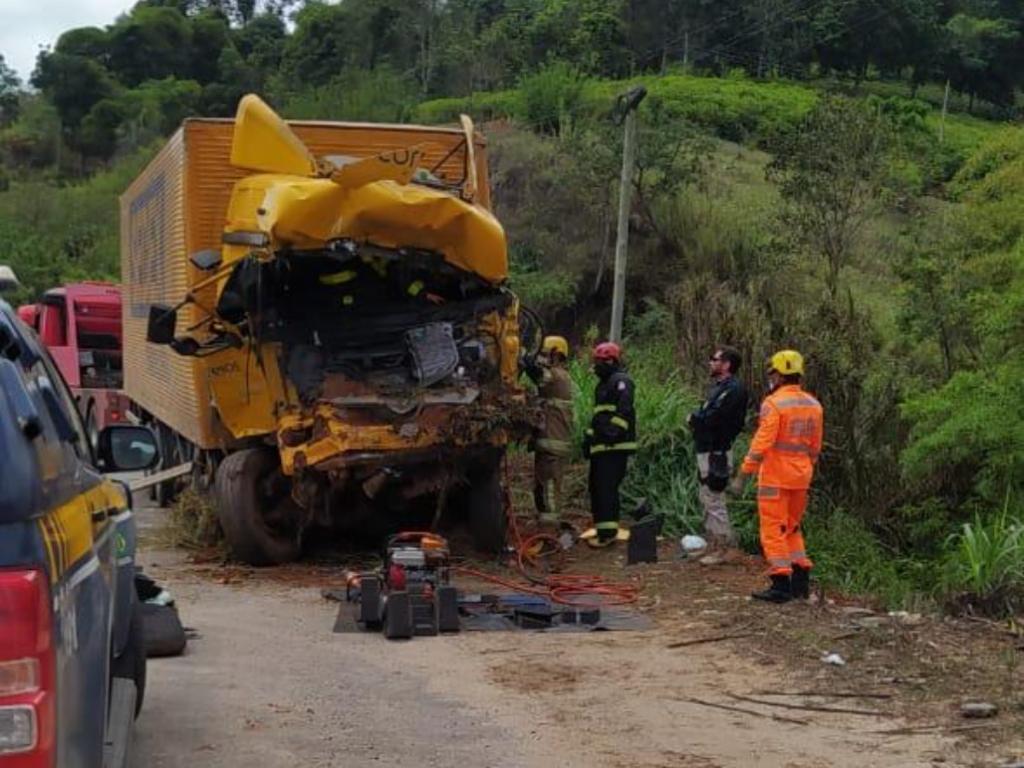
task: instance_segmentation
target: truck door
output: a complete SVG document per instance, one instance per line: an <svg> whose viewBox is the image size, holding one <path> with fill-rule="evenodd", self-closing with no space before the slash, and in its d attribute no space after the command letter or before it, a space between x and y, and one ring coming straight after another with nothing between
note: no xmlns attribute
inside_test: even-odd
<svg viewBox="0 0 1024 768"><path fill-rule="evenodd" d="M39 327L39 337L48 350L68 385L72 387L80 387L80 377L77 346L75 342L74 328L69 325L69 314L67 310L67 302L63 296L46 296L40 306Z"/></svg>

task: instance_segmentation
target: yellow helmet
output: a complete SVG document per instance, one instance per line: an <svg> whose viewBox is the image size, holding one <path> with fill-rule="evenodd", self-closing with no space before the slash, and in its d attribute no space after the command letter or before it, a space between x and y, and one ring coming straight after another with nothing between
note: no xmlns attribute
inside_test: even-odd
<svg viewBox="0 0 1024 768"><path fill-rule="evenodd" d="M563 337L559 336L548 336L543 339L542 350L545 354L553 351L559 353L564 357L568 358L569 354L569 348L567 340Z"/></svg>
<svg viewBox="0 0 1024 768"><path fill-rule="evenodd" d="M794 350L783 350L774 354L770 359L768 367L769 372L775 371L783 375L804 375L804 360L801 354Z"/></svg>

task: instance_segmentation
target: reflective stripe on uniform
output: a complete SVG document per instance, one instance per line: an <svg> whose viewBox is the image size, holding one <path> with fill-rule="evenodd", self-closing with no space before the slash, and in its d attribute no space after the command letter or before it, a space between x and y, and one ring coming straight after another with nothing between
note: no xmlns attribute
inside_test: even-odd
<svg viewBox="0 0 1024 768"><path fill-rule="evenodd" d="M616 406L612 404L605 404L603 405L596 405L593 410L594 414L601 413L614 413L616 410Z"/></svg>
<svg viewBox="0 0 1024 768"><path fill-rule="evenodd" d="M784 442L777 442L772 447L780 452L795 453L810 455L814 454L813 453L812 449L806 444Z"/></svg>
<svg viewBox="0 0 1024 768"><path fill-rule="evenodd" d="M550 438L540 438L536 440L536 446L537 450L561 456L568 456L571 452L571 443L567 441Z"/></svg>
<svg viewBox="0 0 1024 768"><path fill-rule="evenodd" d="M757 496L761 498L777 498L780 494L780 489L775 487L758 486Z"/></svg>
<svg viewBox="0 0 1024 768"><path fill-rule="evenodd" d="M618 451L637 450L638 446L637 442L622 442L624 443L610 444L599 444L591 446L590 450L592 454L597 453L613 451Z"/></svg>
<svg viewBox="0 0 1024 768"><path fill-rule="evenodd" d="M618 523L614 521L609 521L607 522L599 522L595 524L595 529L599 531L604 530L610 530L617 531L619 527Z"/></svg>
<svg viewBox="0 0 1024 768"><path fill-rule="evenodd" d="M350 306L354 304L355 300L354 296L350 295L345 295L342 299L342 304L345 306Z"/></svg>
<svg viewBox="0 0 1024 768"><path fill-rule="evenodd" d="M338 272L319 276L319 282L323 285L337 285L349 282L357 277L357 272L350 270L346 270Z"/></svg>
<svg viewBox="0 0 1024 768"><path fill-rule="evenodd" d="M818 405L818 402L814 399L802 397L791 397L772 401L772 405L779 409L785 409L799 407L810 407Z"/></svg>
<svg viewBox="0 0 1024 768"><path fill-rule="evenodd" d="M407 291L408 295L415 297L421 293L426 285L420 280L416 280L408 285Z"/></svg>
<svg viewBox="0 0 1024 768"><path fill-rule="evenodd" d="M629 424L627 420L619 416L613 416L610 420L611 424L619 427L625 430L628 430Z"/></svg>

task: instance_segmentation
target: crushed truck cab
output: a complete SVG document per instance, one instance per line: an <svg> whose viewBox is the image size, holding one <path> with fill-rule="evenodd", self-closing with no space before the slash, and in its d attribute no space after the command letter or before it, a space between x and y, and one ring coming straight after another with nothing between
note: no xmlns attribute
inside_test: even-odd
<svg viewBox="0 0 1024 768"><path fill-rule="evenodd" d="M505 232L489 210L484 146L466 119L460 129L318 123L287 125L254 95L243 99L234 123L216 125L230 130L230 148L221 144L219 158L203 155L213 142L200 127L182 151L181 205L186 212L182 246L188 244L190 221L197 224L222 204L216 244L206 240L178 250L164 270L185 279L168 281L163 295L126 279L144 272L145 243L132 220L168 158L159 156L124 197L127 387L133 398L192 446L192 458L212 479L222 525L236 555L257 565L295 557L304 533L313 527L380 526L422 507L437 517L448 508L464 507L479 544L494 550L503 545L505 523L498 463L506 445L532 419L517 381L520 346L519 302L508 289ZM139 304L144 295L159 299L144 306L146 349L134 352L141 358L170 351L180 356L165 372L186 361L194 400L176 409L132 381L131 346L142 328ZM203 199L203 171L225 162L237 176L224 200ZM318 146L315 155L300 136Z"/></svg>

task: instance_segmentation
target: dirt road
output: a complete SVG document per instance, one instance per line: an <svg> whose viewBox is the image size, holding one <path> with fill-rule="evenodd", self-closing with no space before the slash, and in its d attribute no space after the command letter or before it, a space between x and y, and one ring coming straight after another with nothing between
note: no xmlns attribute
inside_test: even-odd
<svg viewBox="0 0 1024 768"><path fill-rule="evenodd" d="M938 736L880 736L876 732L899 724L888 718L774 710L729 700L726 692L747 693L782 684L773 670L749 661L719 643L669 650L660 632L563 635L488 633L390 643L375 635L331 633L338 605L322 599L316 587L259 579L224 585L185 563L180 553L153 551L146 554L147 570L173 590L185 623L198 632L185 657L151 661L145 708L138 724L135 765L156 768L203 765L211 768L367 765L484 766L616 766L756 766L788 768L955 765L959 762L951 743ZM744 708L755 714L727 711L696 703L692 699Z"/></svg>

